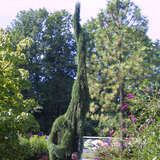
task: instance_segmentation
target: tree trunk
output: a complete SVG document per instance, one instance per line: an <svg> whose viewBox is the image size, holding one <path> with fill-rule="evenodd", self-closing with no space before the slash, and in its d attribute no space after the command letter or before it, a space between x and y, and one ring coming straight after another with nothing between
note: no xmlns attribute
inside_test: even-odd
<svg viewBox="0 0 160 160"><path fill-rule="evenodd" d="M124 132L125 127L124 116L124 112L122 109L120 112L120 128L121 134L120 132L121 135L120 136L121 150L123 152L125 148L124 142L125 138L125 130ZM124 97L123 93L124 95L123 90L123 83L121 83L120 86L120 109L124 104L123 99L124 101Z"/></svg>

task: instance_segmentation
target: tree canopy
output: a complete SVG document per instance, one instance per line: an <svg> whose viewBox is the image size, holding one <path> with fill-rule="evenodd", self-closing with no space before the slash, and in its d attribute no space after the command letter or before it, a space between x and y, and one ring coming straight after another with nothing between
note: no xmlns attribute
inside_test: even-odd
<svg viewBox="0 0 160 160"><path fill-rule="evenodd" d="M147 23L147 19L143 17L138 7L134 3L129 0L112 0L108 2L107 7L98 14L97 18L93 19L85 25L89 33L90 37L90 48L88 49L90 54L88 58L88 67L89 83L90 93L92 100L90 107L91 117L94 119L100 120L99 122L100 126L108 128L105 132L109 134L109 130L118 125L117 121L118 119L113 115L118 115L117 113L119 112L121 107L125 104L124 100L124 96L130 93L134 94L137 89L143 87L147 87L151 86L151 78L153 74L153 60L157 53L158 52L153 52L154 48L155 48L152 42L146 34L148 28Z"/></svg>
<svg viewBox="0 0 160 160"><path fill-rule="evenodd" d="M71 96L71 90L74 78L75 77L76 65L74 61L74 57L76 49L75 42L73 35L71 31L71 15L67 11L63 10L50 13L45 9L34 10L30 9L29 11L22 11L18 13L17 18L13 21L12 25L9 29L11 38L14 43L18 43L21 39L29 37L33 40L32 44L30 48L25 50L24 53L26 57L27 63L24 67L30 72L29 79L31 83L31 89L27 91L23 91L23 96L28 97L35 98L38 102L43 108L40 113L34 113L41 125L41 130L45 132L45 133L49 133L52 121L59 115L65 112Z"/></svg>
<svg viewBox="0 0 160 160"><path fill-rule="evenodd" d="M9 158L16 159L20 153L18 153L18 135L20 134L24 135L28 130L38 131L39 125L35 120L34 116L29 112L32 109L36 109L39 105L32 99L25 99L22 94L22 90L28 88L29 84L27 79L29 75L28 70L27 72L24 68L18 67L26 62L25 56L23 53L23 49L31 44L29 39L25 39L18 43L16 51L13 50L13 45L9 38L8 33L1 29L0 34L0 88L1 92L0 97L0 129L1 127L0 134L0 146L1 150L0 154L0 158ZM15 153L15 155L12 154Z"/></svg>

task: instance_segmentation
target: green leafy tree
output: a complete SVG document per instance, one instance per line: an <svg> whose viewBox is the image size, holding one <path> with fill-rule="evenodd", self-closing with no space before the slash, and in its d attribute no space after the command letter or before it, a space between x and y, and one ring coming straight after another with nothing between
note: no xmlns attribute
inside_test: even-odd
<svg viewBox="0 0 160 160"><path fill-rule="evenodd" d="M73 152L77 152L81 153L82 149L82 138L84 131L84 126L85 116L88 111L89 107L89 94L87 81L86 68L86 56L87 52L86 43L86 34L83 28L81 27L80 22L80 5L78 2L76 5L74 17L73 22L75 38L76 39L78 54L78 68L76 77L72 90L72 97L68 108L65 114L59 117L54 121L49 137L48 144L50 160L57 160L55 159L62 160L68 160L70 159Z"/></svg>
<svg viewBox="0 0 160 160"><path fill-rule="evenodd" d="M92 114L93 119L99 119L102 124L106 123L106 127L110 126L107 122L110 118L112 122L112 116L117 116L112 124L111 129L112 129L114 125L121 128L121 138L123 139L125 136L125 125L124 120L126 116L124 112L121 111L122 107L127 103L124 98L127 94L132 93L143 84L149 74L148 66L151 65L147 62L151 51L152 43L150 39L146 36L147 28L147 22L146 18L141 15L140 10L136 5L129 0L109 0L108 3L107 8L99 13L97 18L88 23L88 32L90 32L93 38L94 47L89 49L93 52L92 53L89 58L88 62L89 78L89 86L91 97L93 101L90 106L90 111L96 115ZM116 122L120 120L120 124ZM123 149L123 143L122 146Z"/></svg>
<svg viewBox="0 0 160 160"><path fill-rule="evenodd" d="M10 35L12 40L16 44L22 39L28 37L32 38L33 42L30 48L25 50L24 53L27 59L27 63L24 67L28 70L30 74L29 79L31 83L32 88L29 90L23 90L23 96L28 97L35 98L38 102L43 108L40 113L35 113L36 117L40 123L42 131L49 133L49 129L51 126L53 120L58 116L66 111L71 95L71 89L73 82L73 78L75 75L76 66L74 62L75 49L76 47L72 32L71 31L71 16L66 10L59 11L52 13L48 13L46 9L32 10L27 11L22 11L18 13L16 20L13 21L12 25L9 30L11 31Z"/></svg>
<svg viewBox="0 0 160 160"><path fill-rule="evenodd" d="M1 92L0 97L0 134L0 146L1 150L0 155L0 159L6 158L4 159L14 160L21 159L20 157L18 139L18 135L21 134L23 135L29 130L35 131L38 130L39 126L32 114L28 112L32 108L36 109L38 106L36 102L32 99L25 99L21 93L22 89L26 89L30 86L27 79L30 74L25 69L18 67L26 62L25 55L22 53L23 49L29 45L31 41L28 39L21 41L17 46L16 51L13 51L13 45L9 38L8 33L1 29L0 34L0 88Z"/></svg>

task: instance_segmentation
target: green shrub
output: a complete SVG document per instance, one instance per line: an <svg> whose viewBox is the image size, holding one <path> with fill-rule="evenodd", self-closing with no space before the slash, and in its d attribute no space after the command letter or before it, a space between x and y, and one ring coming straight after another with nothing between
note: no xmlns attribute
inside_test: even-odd
<svg viewBox="0 0 160 160"><path fill-rule="evenodd" d="M31 148L33 154L37 154L35 153L40 154L42 152L48 152L47 145L47 141L46 136L42 136L40 137L37 135L33 136L28 140L30 140L30 144Z"/></svg>
<svg viewBox="0 0 160 160"><path fill-rule="evenodd" d="M19 141L21 148L20 153L21 151L21 156L22 160L24 159L25 160L38 160L40 158L40 154L43 152L48 152L47 143L47 141L46 136L41 136L35 135L30 138L29 139L24 137L19 137Z"/></svg>

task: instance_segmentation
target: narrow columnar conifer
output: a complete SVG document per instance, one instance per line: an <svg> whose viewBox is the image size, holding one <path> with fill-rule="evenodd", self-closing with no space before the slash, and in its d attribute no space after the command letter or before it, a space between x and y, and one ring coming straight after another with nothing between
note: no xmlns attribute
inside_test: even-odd
<svg viewBox="0 0 160 160"><path fill-rule="evenodd" d="M85 33L83 29L80 24L80 5L81 4L77 3L75 9L74 17L73 22L74 32L77 45L78 57L78 66L76 79L73 86L72 91L72 97L68 108L65 114L57 118L54 122L50 133L48 142L49 154L50 160L69 160L71 156L72 153L75 152L81 153L82 149L82 139L84 126L83 126L85 118L86 112L88 111L89 107L89 94L87 81L86 68L86 52L87 54L86 48Z"/></svg>

